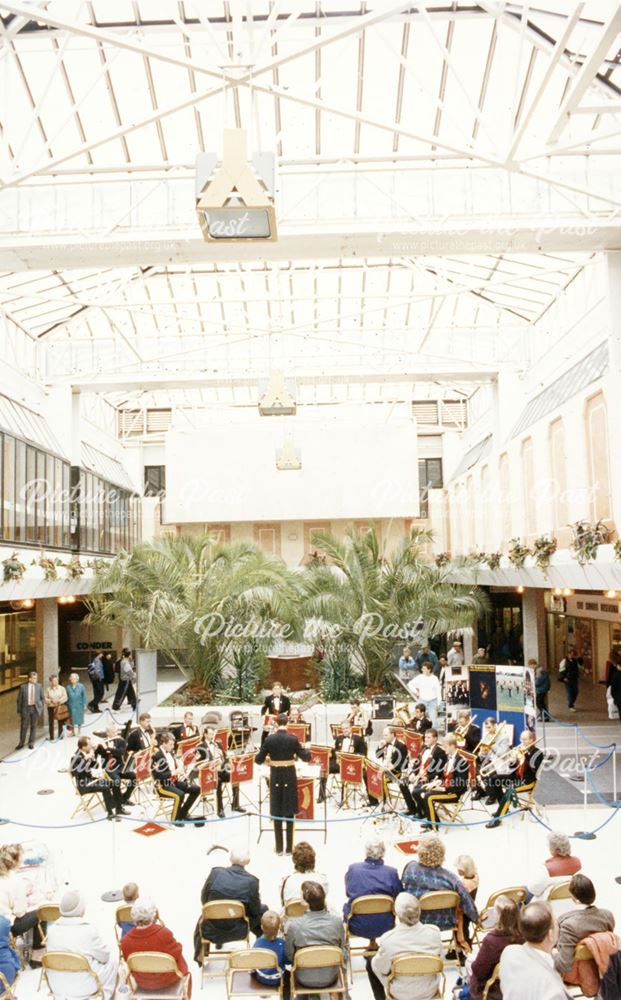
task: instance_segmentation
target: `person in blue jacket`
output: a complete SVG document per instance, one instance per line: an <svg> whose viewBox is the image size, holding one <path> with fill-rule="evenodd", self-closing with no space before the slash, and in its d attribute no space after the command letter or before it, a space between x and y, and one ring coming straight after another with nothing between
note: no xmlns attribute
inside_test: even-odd
<svg viewBox="0 0 621 1000"><path fill-rule="evenodd" d="M347 900L343 908L343 915L346 920L350 913L353 900L361 896L382 894L390 896L394 899L404 889L396 868L384 864L385 844L380 840L370 840L365 846L365 861L350 864L345 875L345 888ZM349 923L350 934L368 939L372 942L381 935L394 927L394 915L389 913L354 915Z"/></svg>
<svg viewBox="0 0 621 1000"><path fill-rule="evenodd" d="M20 961L18 953L10 944L10 921L4 916L0 916L0 971L6 980L7 983L10 987L14 982L17 976L20 966ZM0 986L4 985L0 979Z"/></svg>

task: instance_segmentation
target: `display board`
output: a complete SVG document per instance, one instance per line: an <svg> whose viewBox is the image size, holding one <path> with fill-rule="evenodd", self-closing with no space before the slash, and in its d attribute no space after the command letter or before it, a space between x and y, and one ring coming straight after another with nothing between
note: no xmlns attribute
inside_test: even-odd
<svg viewBox="0 0 621 1000"><path fill-rule="evenodd" d="M534 673L531 669L516 665L475 664L467 666L469 707L472 715L478 725L482 726L486 718L491 716L499 722L503 721L513 727L515 743L519 742L519 735L526 728L535 733L536 727ZM447 716L451 711L449 704L449 694L445 691L447 703ZM450 698L454 697L451 689Z"/></svg>

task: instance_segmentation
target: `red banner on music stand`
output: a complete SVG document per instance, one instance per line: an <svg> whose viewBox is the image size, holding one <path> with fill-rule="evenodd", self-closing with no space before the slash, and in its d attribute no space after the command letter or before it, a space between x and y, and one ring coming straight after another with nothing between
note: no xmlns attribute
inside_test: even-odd
<svg viewBox="0 0 621 1000"><path fill-rule="evenodd" d="M277 717L276 715L272 715L266 714L263 718L263 724L264 728L270 728L276 723Z"/></svg>
<svg viewBox="0 0 621 1000"><path fill-rule="evenodd" d="M423 739L421 734L407 730L404 732L404 741L410 758L416 758L420 756Z"/></svg>
<svg viewBox="0 0 621 1000"><path fill-rule="evenodd" d="M295 736L301 743L305 743L306 737L307 727L305 723L294 723L287 725L287 732L290 734Z"/></svg>
<svg viewBox="0 0 621 1000"><path fill-rule="evenodd" d="M216 789L218 778L218 766L216 761L210 761L201 766L198 772L201 795L208 795Z"/></svg>
<svg viewBox="0 0 621 1000"><path fill-rule="evenodd" d="M234 756L230 758L231 772L231 784L239 784L253 780L254 774L254 753L247 753L238 756Z"/></svg>
<svg viewBox="0 0 621 1000"><path fill-rule="evenodd" d="M369 795L373 798L382 799L384 792L384 786L383 769L378 765L367 759L366 768L366 782Z"/></svg>
<svg viewBox="0 0 621 1000"><path fill-rule="evenodd" d="M332 748L318 745L311 745L310 750L310 764L320 767L320 777L327 777L329 772L329 764Z"/></svg>
<svg viewBox="0 0 621 1000"><path fill-rule="evenodd" d="M339 771L341 781L350 783L361 784L363 780L363 766L364 760L363 756L344 753L339 754Z"/></svg>
<svg viewBox="0 0 621 1000"><path fill-rule="evenodd" d="M186 769L192 766L196 757L196 749L200 742L200 737L192 737L178 743L177 750L183 764Z"/></svg>
<svg viewBox="0 0 621 1000"><path fill-rule="evenodd" d="M224 753L228 752L228 747L230 732L229 728L221 728L216 730L214 737L214 741L218 743Z"/></svg>
<svg viewBox="0 0 621 1000"><path fill-rule="evenodd" d="M314 791L314 779L310 777L297 778L298 794L298 811L296 814L296 819L301 820L314 820L314 802L315 798Z"/></svg>
<svg viewBox="0 0 621 1000"><path fill-rule="evenodd" d="M135 766L135 772L136 780L139 782L147 780L151 775L151 769L150 765L151 759L151 752L148 748L136 753L134 758Z"/></svg>

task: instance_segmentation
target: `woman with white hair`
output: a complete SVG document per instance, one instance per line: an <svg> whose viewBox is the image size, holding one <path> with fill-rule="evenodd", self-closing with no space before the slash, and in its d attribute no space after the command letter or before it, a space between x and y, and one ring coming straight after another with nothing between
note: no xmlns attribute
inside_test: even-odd
<svg viewBox="0 0 621 1000"><path fill-rule="evenodd" d="M66 890L60 900L60 917L53 923L49 924L47 934L47 951L60 951L76 953L87 958L102 987L105 1000L111 1000L116 988L118 969L117 959L111 956L110 951L105 945L95 927L84 919L85 905L81 894L75 889ZM49 971L48 976L50 986L55 998L71 1000L90 996L96 989L93 977L88 973L72 973Z"/></svg>
<svg viewBox="0 0 621 1000"><path fill-rule="evenodd" d="M383 934L378 941L378 951L372 958L368 958L366 963L369 980L375 1000L384 1000L389 975L393 959L402 953L417 954L442 955L442 942L440 930L434 925L420 923L421 906L418 899L406 892L400 892L395 899L395 912L398 922L397 926ZM391 996L398 1000L429 1000L437 995L438 985L438 976L432 974L427 976L405 977L392 984Z"/></svg>
<svg viewBox="0 0 621 1000"><path fill-rule="evenodd" d="M388 895L394 898L402 891L403 887L396 868L384 864L385 845L383 841L375 839L365 843L365 860L351 864L345 875L345 888L347 900L343 908L343 915L345 919L349 916L353 900L361 896L380 894ZM380 914L354 915L349 926L352 934L368 939L374 944L376 938L393 927L394 919L391 913Z"/></svg>
<svg viewBox="0 0 621 1000"><path fill-rule="evenodd" d="M81 682L77 673L72 672L69 677L69 682L66 688L67 697L66 701L70 714L70 720L74 735L79 735L81 727L84 723L84 718L87 701L86 688Z"/></svg>
<svg viewBox="0 0 621 1000"><path fill-rule="evenodd" d="M182 953L182 947L170 930L158 922L157 907L152 899L143 898L138 900L132 905L131 915L134 926L121 940L121 951L125 960L134 953L149 952L169 955L173 957L180 972L185 975L189 970ZM135 973L134 977L139 990L156 990L175 985L179 981L175 973ZM189 986L189 996L191 996L192 981L190 977Z"/></svg>

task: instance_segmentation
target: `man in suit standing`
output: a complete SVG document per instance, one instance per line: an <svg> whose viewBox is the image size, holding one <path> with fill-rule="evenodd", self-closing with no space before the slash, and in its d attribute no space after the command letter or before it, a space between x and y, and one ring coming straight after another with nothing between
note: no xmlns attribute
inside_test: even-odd
<svg viewBox="0 0 621 1000"><path fill-rule="evenodd" d="M16 749L24 748L27 738L29 748L33 749L35 740L37 723L42 714L44 705L44 698L42 685L38 681L37 671L31 671L28 676L28 681L19 687L17 702L17 712L21 717L19 742Z"/></svg>

